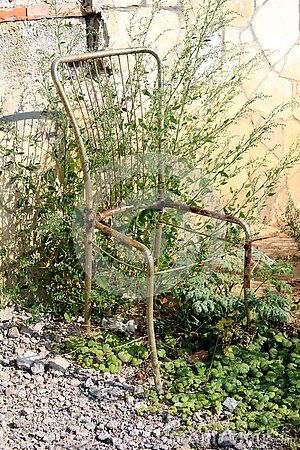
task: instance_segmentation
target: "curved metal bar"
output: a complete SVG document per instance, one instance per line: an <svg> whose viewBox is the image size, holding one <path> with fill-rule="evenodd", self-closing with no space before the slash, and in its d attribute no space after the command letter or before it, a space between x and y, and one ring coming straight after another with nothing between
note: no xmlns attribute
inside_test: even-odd
<svg viewBox="0 0 300 450"><path fill-rule="evenodd" d="M79 152L83 172L86 207L86 217L85 224L86 228L85 247L85 280L84 303L84 316L86 331L88 335L90 332L90 319L91 311L90 298L92 279L92 248L94 224L92 183L91 180L89 160L87 152L75 114L59 73L59 67L63 65L73 64L108 57L124 55L140 54L144 53L152 55L156 61L158 71L157 86L158 90L162 90L162 75L161 73L162 63L158 54L153 49L144 47L142 48L129 48L99 51L74 55L69 55L60 57L54 60L51 66L51 75L56 89L62 101L66 111L68 119L73 129ZM162 110L160 110L159 119L160 126L162 123ZM161 134L158 141L159 150L161 145Z"/></svg>
<svg viewBox="0 0 300 450"><path fill-rule="evenodd" d="M157 61L159 69L163 66L160 58L157 52L151 48L147 47L136 47L134 48L123 48L111 50L101 50L93 52L88 52L80 54L75 54L63 56L57 58L53 61L52 66L54 71L56 71L59 64L64 63L71 63L79 61L85 61L93 59L125 55L144 53L148 53L155 57Z"/></svg>
<svg viewBox="0 0 300 450"><path fill-rule="evenodd" d="M146 317L148 337L148 341L150 349L151 361L155 381L155 385L158 393L162 393L162 384L157 353L156 340L155 335L153 313L154 289L154 261L150 250L143 244L103 224L102 224L95 220L95 227L106 234L122 242L139 250L144 256L147 267L147 282L146 305Z"/></svg>
<svg viewBox="0 0 300 450"><path fill-rule="evenodd" d="M204 209L200 208L196 206L183 204L178 202L164 202L164 207L169 208L167 207L174 208L200 215L213 218L219 220L236 224L243 228L245 234L244 255L244 273L243 282L244 302L244 306L247 319L247 327L249 328L253 320L253 316L252 312L249 307L249 299L251 276L251 268L252 246L252 240L251 231L249 225L244 221L236 217L231 215L221 214L217 212Z"/></svg>
<svg viewBox="0 0 300 450"><path fill-rule="evenodd" d="M249 307L249 298L251 275L252 242L252 237L249 225L244 221L232 215L221 214L221 213L204 209L199 207L178 202L165 201L162 199L150 205L144 205L136 206L130 205L103 212L98 216L101 220L104 218L111 217L112 215L124 212L128 210L153 208L159 210L166 208L178 209L182 211L189 212L218 220L237 224L243 229L245 234L244 253L244 271L243 282L244 304L247 321L247 325L249 328L253 320L253 314Z"/></svg>

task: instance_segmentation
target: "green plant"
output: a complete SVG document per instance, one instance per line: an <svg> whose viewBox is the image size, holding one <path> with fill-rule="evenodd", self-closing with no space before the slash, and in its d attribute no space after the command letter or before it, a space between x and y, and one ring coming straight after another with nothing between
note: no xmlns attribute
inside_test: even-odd
<svg viewBox="0 0 300 450"><path fill-rule="evenodd" d="M239 403L234 413L229 415L229 426L233 429L266 431L281 429L285 426L291 426L296 429L299 424L299 399L297 392L299 388L300 340L296 337L290 337L268 325L261 325L255 339L246 347L235 345L221 347L213 354L208 362L197 362L191 365L185 358L180 358L164 363L164 369L168 383L165 399L169 405L169 412L180 413L187 418L195 411L205 409L209 415L216 414L216 420L220 412L225 410L222 403L227 397L234 397ZM157 394L153 394L154 401L158 401Z"/></svg>
<svg viewBox="0 0 300 450"><path fill-rule="evenodd" d="M209 415L223 411L222 403L227 396L234 396L240 403L230 422L232 428L256 430L275 429L297 424L299 378L297 370L299 363L299 338L289 334L288 318L291 301L288 286L277 277L288 272L287 266L262 264L253 274L265 288L263 295L253 291L250 298L254 314L254 328L245 332L245 315L241 298L242 242L236 227L230 225L225 231L208 220L195 227L198 234L194 242L190 237L188 250L194 247L197 264L181 284L157 297L156 325L161 343L160 354L166 381L166 391L163 399L153 394L153 403L166 402L170 412L181 414L186 420L194 411L205 409ZM297 146L269 170L269 163L275 148L271 148L252 158L252 152L276 127L277 108L246 136L235 137L240 118L248 117L257 97L250 100L232 113L232 107L241 89L241 81L255 70L259 57L239 65L240 50L226 48L216 37L230 21L230 14L224 12L225 0L206 0L191 22L188 2L184 2L183 14L185 18L182 46L173 49L172 66L165 60L164 119L163 151L169 158L166 189L169 195L180 196L191 205L214 205L214 194L219 200L219 208L252 222L256 221L268 197L272 195L284 171L300 159ZM21 137L17 130L8 130L4 123L1 131L11 136L10 145L1 145L1 156L5 157L3 169L9 174L9 183L18 193L16 205L17 231L15 238L1 249L4 259L3 270L12 292L22 306L30 304L35 313L48 310L70 321L81 310L81 290L83 273L72 238L72 221L76 201L81 194L82 176L74 139L48 77L49 64L55 55L40 55L43 80L40 93L46 101L44 107L55 123L58 143L48 150L48 164L41 168L40 164L24 163ZM125 364L139 365L147 361L148 355L143 338L132 339L109 332L101 332L89 339L71 336L64 344L64 349L86 367L116 373ZM165 214L163 230L166 244L160 263L165 270L187 240L182 240L182 233L175 231L180 218ZM107 292L95 282L92 298L99 319L110 313L124 312L124 298ZM156 227L158 217L154 211L144 211L134 218L127 218L129 233L150 245L152 229ZM130 30L133 45L144 45L147 41L154 17L164 3L156 1L149 17L138 23L139 33L132 22ZM151 102L142 125L149 135L149 142L155 142L157 129L150 120L159 100L146 93ZM224 244L211 265L201 266L211 255L207 235L219 236ZM131 296L131 313L143 318L144 304ZM109 252L122 252L108 239L101 237L98 242ZM55 20L58 54L64 51L61 45L62 35L59 22ZM193 362L195 353L201 352L207 360ZM146 76L148 69L141 59L138 70ZM98 154L92 161L96 168L104 162ZM112 262L116 269L131 274L130 269ZM234 183L241 172L246 173L243 183ZM146 190L152 186L151 177L147 184L134 186ZM134 181L130 180L126 186L127 193L132 190ZM184 232L192 231L187 217ZM222 192L226 188L230 195L225 198ZM124 260L130 256L123 249ZM177 172L173 173L174 161L177 165ZM262 174L261 167L268 167Z"/></svg>
<svg viewBox="0 0 300 450"><path fill-rule="evenodd" d="M288 232L296 241L299 247L300 245L300 208L297 208L290 198L284 214L284 219L286 223L286 227Z"/></svg>
<svg viewBox="0 0 300 450"><path fill-rule="evenodd" d="M62 346L63 350L68 352L74 359L84 366L105 372L115 373L119 372L123 364L130 364L134 366L138 366L142 364L148 359L149 355L145 339L141 338L133 339L129 336L120 337L113 333L106 331L96 333L90 338L71 336L65 340Z"/></svg>
<svg viewBox="0 0 300 450"><path fill-rule="evenodd" d="M295 148L272 169L260 174L257 169L267 162L274 149L246 162L246 155L269 135L276 124L276 110L247 137L241 137L237 143L232 134L232 127L243 117L247 116L256 98L251 99L232 115L228 113L240 89L241 81L257 65L257 58L242 65L238 64L239 50L226 48L214 37L231 21L230 13L224 13L225 0L207 0L191 22L188 2L183 3L183 14L185 18L184 40L181 47L172 49L174 57L172 66L165 63L164 114L164 130L163 153L179 160L178 173L169 175L167 190L181 196L190 204L206 205L207 199L212 202L212 193L230 185L240 171L245 171L245 182L237 188L231 187L231 198L220 207L229 212L253 220L285 170L297 160L298 156ZM25 293L40 292L55 300L60 294L62 284L68 287L63 293L61 305L68 309L68 304L63 298L68 296L77 303L80 295L79 285L83 275L79 264L73 262L76 258L71 239L71 225L75 201L80 194L82 182L75 142L66 122L65 116L49 81L49 63L56 55L40 53L42 81L39 92L46 104L46 108L56 124L56 131L59 137L59 146L52 147L49 152L50 167L40 171L39 165L24 166L16 156L20 141L16 130L8 154L5 169L13 169L10 184L21 189L17 206L20 228L15 240L14 258L7 261L6 273L10 272L10 263L16 267L21 259L25 271L20 268L17 283L22 291L23 298ZM177 218L165 217L172 225L163 225L166 244L160 263L166 269L181 245L180 234L175 229ZM155 14L163 7L163 2L156 1L149 17L145 18L137 27L132 23L129 30L133 44L140 45L146 44ZM141 214L130 229L135 237L147 240L149 235L146 231L156 226L157 216L150 213ZM146 129L150 142L155 142L156 127L150 119L159 99L150 97L150 106L143 125ZM62 44L64 25L58 20L53 24L57 43L57 54L71 51L72 43L67 47ZM36 231L22 220L29 206L35 218ZM199 250L195 255L199 260L206 256L205 239L198 237ZM203 222L198 225L198 231L217 231L210 223ZM147 71L146 62L141 59L138 63L140 73L145 75ZM111 242L104 242L111 251Z"/></svg>

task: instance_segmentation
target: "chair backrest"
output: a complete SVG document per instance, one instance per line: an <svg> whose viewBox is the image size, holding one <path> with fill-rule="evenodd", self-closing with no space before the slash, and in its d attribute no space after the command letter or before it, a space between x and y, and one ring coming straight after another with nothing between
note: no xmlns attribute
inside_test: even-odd
<svg viewBox="0 0 300 450"><path fill-rule="evenodd" d="M98 194L98 203L102 209L109 209L119 205L128 194L143 189L150 171L153 183L160 184L163 170L158 159L152 156L161 153L161 145L163 125L162 102L162 85L161 62L155 51L146 48L105 51L60 57L52 63L52 76L58 92L64 104L70 122L74 131L80 155L85 185L85 193L88 206L92 206L93 198ZM93 192L96 185L97 193Z"/></svg>

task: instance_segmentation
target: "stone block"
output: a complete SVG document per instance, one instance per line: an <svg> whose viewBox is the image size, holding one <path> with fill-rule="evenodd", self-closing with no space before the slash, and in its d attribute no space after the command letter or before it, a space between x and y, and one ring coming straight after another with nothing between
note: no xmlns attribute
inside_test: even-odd
<svg viewBox="0 0 300 450"><path fill-rule="evenodd" d="M54 7L53 5L43 2L33 5L29 5L27 9L27 16L28 20L33 20L45 18L58 17L79 17L83 15L83 11L81 7L76 3L72 4L73 3L59 3Z"/></svg>
<svg viewBox="0 0 300 450"><path fill-rule="evenodd" d="M230 27L226 27L224 36L225 40L225 42L228 42L232 44L238 44L240 41L240 31L238 28Z"/></svg>
<svg viewBox="0 0 300 450"><path fill-rule="evenodd" d="M110 9L103 11L103 17L107 26L108 33L110 38L109 45L111 48L116 47L116 48L132 46L132 41L128 33L128 29L131 22L133 24L133 28L137 35L140 31L140 27L144 17L149 17L150 13L150 8L142 7L134 11L122 11L115 9ZM156 14L154 18L146 39L146 45L152 46L154 48L158 49L161 56L165 55L176 45L181 42L181 24L179 16L176 12L169 10L163 10Z"/></svg>
<svg viewBox="0 0 300 450"><path fill-rule="evenodd" d="M273 109L281 103L288 102L292 101L292 85L290 81L280 77L276 74L274 72L270 72L266 77L259 87L259 92L260 92L270 97L264 99L258 100L254 105L256 109L262 112L270 113L272 109ZM285 108L284 111L278 113L277 116L284 119L288 118L291 114L290 108Z"/></svg>
<svg viewBox="0 0 300 450"><path fill-rule="evenodd" d="M43 362L39 360L36 360L32 365L30 369L32 374L35 375L42 375L44 373L45 367Z"/></svg>
<svg viewBox="0 0 300 450"><path fill-rule="evenodd" d="M0 310L0 323L3 322L9 321L13 318L14 314L14 309L11 307L5 307L1 309Z"/></svg>
<svg viewBox="0 0 300 450"><path fill-rule="evenodd" d="M276 63L273 67L274 71L278 73L278 74L282 74L281 73L285 64L285 58L284 56L281 60Z"/></svg>
<svg viewBox="0 0 300 450"><path fill-rule="evenodd" d="M22 6L21 7L17 7L9 9L1 9L0 12L0 22L8 22L12 21L25 20L26 18L26 8Z"/></svg>
<svg viewBox="0 0 300 450"><path fill-rule="evenodd" d="M97 12L97 13L102 11L102 9L111 8L120 8L124 9L125 8L146 6L145 0L90 0L91 6L92 11Z"/></svg>
<svg viewBox="0 0 300 450"><path fill-rule="evenodd" d="M8 330L7 337L10 338L14 339L19 338L20 334L19 329L17 327L13 327Z"/></svg>
<svg viewBox="0 0 300 450"><path fill-rule="evenodd" d="M58 53L58 44L54 29L47 20L39 20L35 21L21 21L1 24L0 43L0 93L3 100L2 106L4 115L13 113L20 108L22 101L27 102L28 110L35 110L37 104L41 104L41 100L38 94L38 89L41 82L41 74L40 59L44 57L44 61L48 64L50 74L50 65L54 55ZM62 52L67 52L71 42L75 43L70 50L75 53L86 51L86 26L84 18L72 18L68 19L60 19L62 48Z"/></svg>
<svg viewBox="0 0 300 450"><path fill-rule="evenodd" d="M246 27L250 22L252 18L254 11L254 1L252 0L229 0L226 6L229 10L235 14L235 17L232 22L231 25L235 27L242 28Z"/></svg>
<svg viewBox="0 0 300 450"><path fill-rule="evenodd" d="M299 143L300 135L300 123L296 120L290 119L292 120L288 120L285 124L284 131L284 139L283 137L285 153L286 155L291 147L292 148L298 141Z"/></svg>
<svg viewBox="0 0 300 450"><path fill-rule="evenodd" d="M54 371L59 372L63 374L67 370L70 365L70 362L61 356L59 355L58 355L51 359L49 359L48 363L49 369L51 369Z"/></svg>
<svg viewBox="0 0 300 450"><path fill-rule="evenodd" d="M258 58L257 65L246 78L242 82L247 97L251 97L256 91L258 87L262 82L268 75L270 71L269 65L267 63L264 57L260 56L260 49L258 45L254 42L248 44L244 44L243 49L243 53L241 57L241 63L245 63L250 60L254 58Z"/></svg>
<svg viewBox="0 0 300 450"><path fill-rule="evenodd" d="M300 84L298 84L295 90L294 96L293 100L296 102L293 106L293 115L296 119L300 121Z"/></svg>
<svg viewBox="0 0 300 450"><path fill-rule="evenodd" d="M300 45L295 45L290 51L287 56L285 64L281 73L281 76L291 79L295 80L300 81Z"/></svg>
<svg viewBox="0 0 300 450"><path fill-rule="evenodd" d="M263 49L270 52L268 59L272 65L279 61L291 48L298 41L299 31L299 13L298 0L289 0L288 8L286 0L273 0L265 3L257 12L253 20L253 28L256 36L260 44Z"/></svg>
<svg viewBox="0 0 300 450"><path fill-rule="evenodd" d="M33 365L36 361L40 360L40 357L35 353L31 351L28 351L22 355L19 355L17 358L16 363L17 367L21 369L30 370Z"/></svg>
<svg viewBox="0 0 300 450"><path fill-rule="evenodd" d="M241 35L240 39L242 44L247 43L251 43L253 40L253 36L252 32L250 28L248 28L242 32Z"/></svg>

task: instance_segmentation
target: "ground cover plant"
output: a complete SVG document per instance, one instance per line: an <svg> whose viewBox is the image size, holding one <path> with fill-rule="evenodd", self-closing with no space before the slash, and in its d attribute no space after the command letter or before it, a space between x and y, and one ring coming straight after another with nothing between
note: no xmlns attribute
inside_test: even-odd
<svg viewBox="0 0 300 450"><path fill-rule="evenodd" d="M292 200L290 199L289 201L283 218L288 232L295 240L298 244L299 247L300 245L300 209L296 207Z"/></svg>
<svg viewBox="0 0 300 450"><path fill-rule="evenodd" d="M241 295L242 237L234 226L227 228L224 238L233 241L237 249L226 241L216 262L202 269L201 263L206 257L205 237L199 238L199 264L180 285L159 295L156 302L156 325L159 341L159 351L166 387L162 397L150 392L154 408L159 409L164 401L170 413L180 414L188 423L194 412L205 409L207 415L217 414L224 410L222 403L229 395L239 403L229 419L230 426L235 429L281 432L282 428L292 432L299 424L299 374L300 346L297 329L288 324L294 307L289 287L279 278L290 270L287 264L263 262L257 263L254 275L265 289L262 294L252 291L250 299L255 321L248 330ZM299 159L299 150L295 147L272 168L268 165L274 149L267 150L253 159L250 154L276 127L276 109L248 136L236 138L234 128L255 104L255 97L230 115L231 107L240 90L241 81L259 64L259 57L238 65L241 49L225 48L218 36L230 20L230 14L224 10L226 0L207 0L191 21L191 10L187 1L184 10L186 25L182 47L174 48L173 67L166 62L165 77L165 152L180 159L186 167L194 167L205 181L198 190L194 190L194 178L174 176L169 187L176 194L180 194L191 204L204 204L211 192L227 191L226 197L220 193L223 210L254 222L285 171ZM82 183L74 138L66 122L65 116L48 77L49 62L55 55L43 55L42 66L44 78L40 93L46 100L46 109L57 124L60 145L50 150L52 164L41 171L40 164L23 164L17 137L9 146L1 144L1 152L6 155L3 169L11 174L10 185L18 190L16 209L20 222L15 239L3 248L4 262L3 270L8 280L6 289L20 306L28 308L35 314L48 311L71 322L82 313L82 292L83 270L78 260L72 233L73 211ZM69 352L80 364L105 372L117 373L125 363L145 369L149 355L146 346L144 322L144 300L136 298L126 299L112 292L107 292L95 283L93 293L95 335L91 337L79 336L69 338L63 345L63 350ZM134 336L102 329L99 325L103 319L119 313L125 320L134 318L139 326ZM154 17L163 4L159 1L154 4L151 17L138 24L141 31L137 34L134 19L130 28L133 45L144 45ZM164 227L167 242L163 262L167 265L180 237L171 224ZM151 215L143 214L132 224L132 232L144 235L149 223L155 227L155 221ZM233 183L242 170L247 174L242 184ZM32 213L28 221L22 221L28 211ZM9 132L6 124L1 124L3 132ZM29 199L38 197L39 202L30 203ZM209 232L211 224L206 224L205 232ZM262 173L260 167L269 168Z"/></svg>
<svg viewBox="0 0 300 450"><path fill-rule="evenodd" d="M188 426L195 412L205 410L206 417L213 416L213 426L229 427L234 430L280 433L284 429L293 434L299 425L299 384L300 346L299 331L288 323L293 305L290 298L290 289L288 283L278 282L278 275L290 273L291 269L286 263L280 262L272 267L263 267L259 276L269 284L263 296L256 296L253 292L252 303L255 319L254 330L246 331L243 306L234 290L235 285L230 276L221 286L227 293L217 294L221 273L215 272L209 277L197 276L185 287L168 295L168 302L163 296L158 300L159 314L157 321L160 330L159 353L161 360L164 382L164 392L162 396L148 391L154 405L149 411L160 411L163 403L167 405L169 414L180 415ZM62 349L73 356L81 365L105 372L117 373L126 364L140 367L141 373L146 370L145 365L149 357L142 328L133 335L106 330L98 332L91 338L69 336L62 345ZM224 418L223 402L229 397L237 402L236 408ZM204 418L201 427L207 426ZM120 304L117 312L123 312Z"/></svg>

